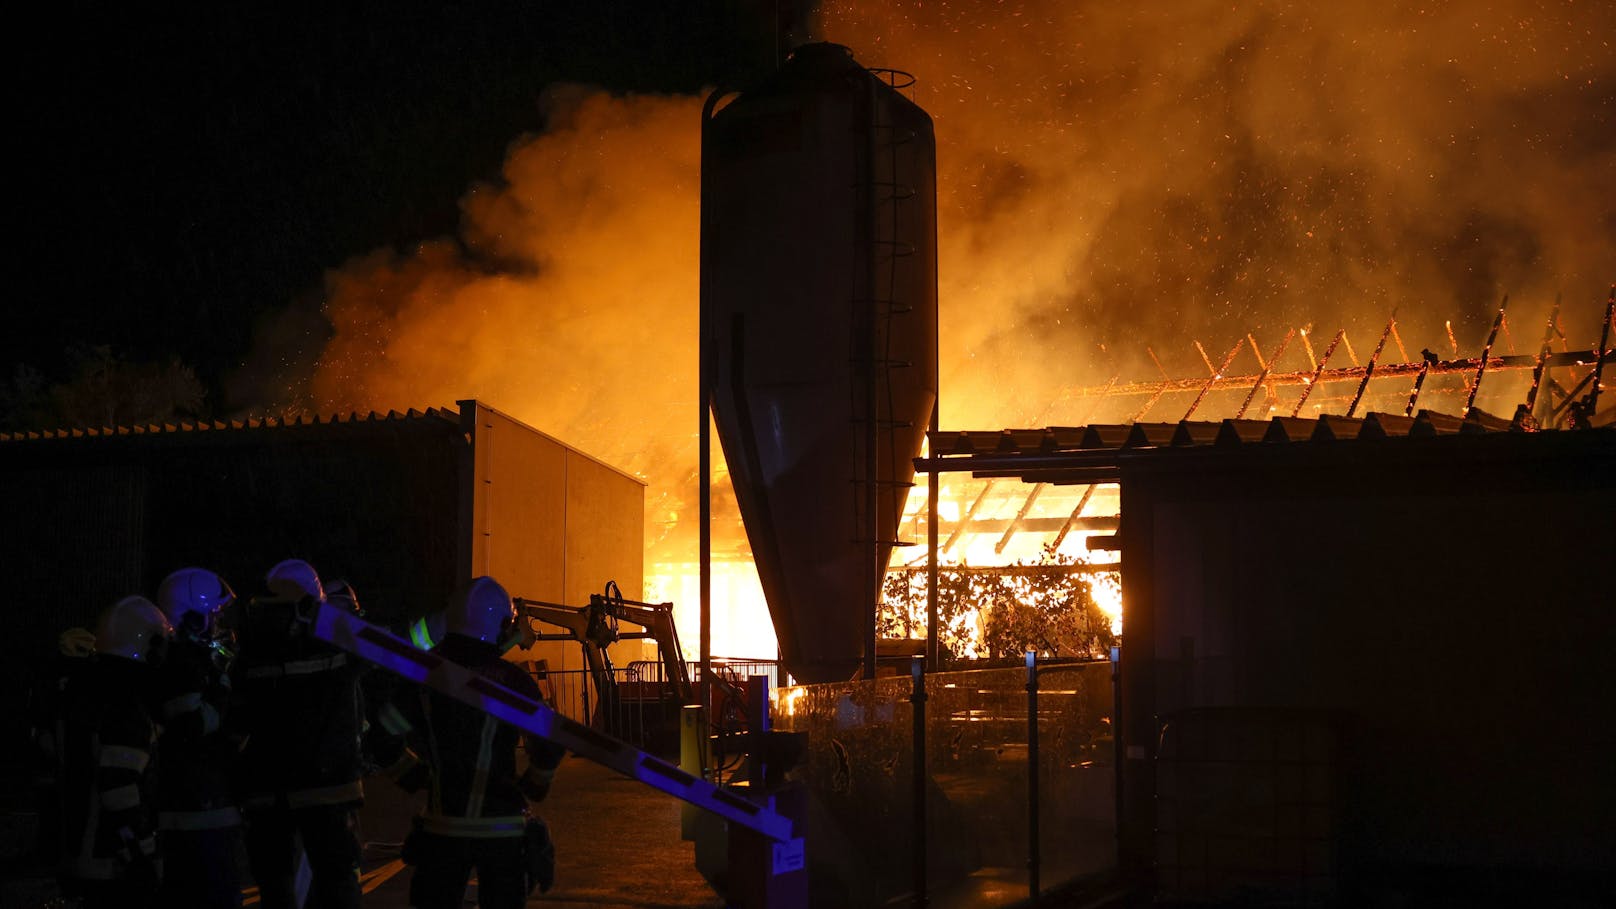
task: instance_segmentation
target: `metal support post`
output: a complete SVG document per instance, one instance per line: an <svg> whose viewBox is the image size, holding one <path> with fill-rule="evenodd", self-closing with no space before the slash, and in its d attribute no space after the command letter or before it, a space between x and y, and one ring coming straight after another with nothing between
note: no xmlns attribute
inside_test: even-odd
<svg viewBox="0 0 1616 909"><path fill-rule="evenodd" d="M926 648L927 670L935 672L941 669L939 637L938 592L939 579L938 550L939 533L938 516L940 474L936 468L935 459L931 458L934 462L928 473L927 608L927 631ZM939 429L938 407L934 406L931 417L931 430L934 438ZM933 454L928 441L928 459Z"/></svg>
<svg viewBox="0 0 1616 909"><path fill-rule="evenodd" d="M1028 820L1029 824L1028 845L1029 899L1036 899L1040 891L1039 802L1038 689L1036 657L1036 651L1027 651L1025 656L1027 673L1028 743L1027 753L1029 780Z"/></svg>
<svg viewBox="0 0 1616 909"><path fill-rule="evenodd" d="M748 756L747 777L749 786L755 791L764 786L766 778L766 746L771 726L769 679L767 675L750 675L747 682L748 716Z"/></svg>
<svg viewBox="0 0 1616 909"><path fill-rule="evenodd" d="M912 692L910 700L913 706L912 721L913 813L913 906L922 909L928 905L927 870L927 780L925 706L927 698L922 657L912 659Z"/></svg>
<svg viewBox="0 0 1616 909"><path fill-rule="evenodd" d="M1120 669L1121 646L1112 646L1109 653L1111 668L1111 680L1113 687L1112 736L1112 757L1114 768L1115 835L1117 844L1117 854L1121 856L1124 808L1123 770L1124 760L1122 729L1122 691Z"/></svg>

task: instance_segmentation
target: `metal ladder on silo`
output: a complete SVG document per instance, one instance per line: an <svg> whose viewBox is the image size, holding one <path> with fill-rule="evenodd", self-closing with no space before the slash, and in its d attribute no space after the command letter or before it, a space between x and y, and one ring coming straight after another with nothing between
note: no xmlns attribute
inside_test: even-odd
<svg viewBox="0 0 1616 909"><path fill-rule="evenodd" d="M874 310L869 351L858 351L857 318L853 320L854 331L850 337L850 364L856 367L861 360L871 364L870 398L862 408L853 400L853 412L864 412L866 451L854 450L856 476L860 457L866 462L863 498L867 503L876 498L880 485L912 489L913 483L880 483L871 456L884 436L889 463L895 463L897 452L891 448L895 430L910 428L909 421L894 419L891 372L913 367L914 363L892 356L893 321L913 311L913 306L896 296L897 271L901 260L916 253L913 244L898 239L903 203L915 197L916 188L898 180L898 148L916 139L914 133L880 121L883 106L872 102L872 112L869 170L860 188L868 196L874 217L869 242L883 252L884 272L873 275L867 296L852 300L854 314L866 303ZM905 88L916 81L908 72L873 67L867 71L895 90ZM862 530L875 524L854 508L859 542L866 542ZM893 546L915 545L910 540L873 540ZM901 525L901 514L894 514L893 527ZM852 383L853 394L857 394L857 383Z"/></svg>
<svg viewBox="0 0 1616 909"><path fill-rule="evenodd" d="M870 219L868 243L880 252L868 286L850 301L849 352L851 410L863 430L854 432L851 455L855 480L853 500L854 542L872 545L871 585L886 566L874 564L882 546L909 546L913 541L878 539L880 523L877 513L884 488L912 488L913 483L879 480L880 446L885 445L889 465L897 463L896 430L911 428L908 421L895 419L892 372L913 367L914 363L893 357L894 321L913 311L913 304L897 298L898 263L915 254L915 246L900 239L902 204L916 196L916 188L899 180L898 148L915 140L915 134L883 120L882 114L890 108L877 101L872 80L866 174L857 189L863 194ZM871 68L870 73L894 91L913 85L914 76L898 70ZM894 495L893 537L902 523L902 506ZM869 382L862 390L866 400L859 402L861 363L868 370ZM863 307L869 307L867 338L861 337ZM860 350L860 340L867 341L868 349Z"/></svg>

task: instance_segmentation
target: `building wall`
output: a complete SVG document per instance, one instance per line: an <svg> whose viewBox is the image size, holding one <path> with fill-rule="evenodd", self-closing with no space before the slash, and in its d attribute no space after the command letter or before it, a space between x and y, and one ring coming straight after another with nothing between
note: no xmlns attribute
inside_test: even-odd
<svg viewBox="0 0 1616 909"><path fill-rule="evenodd" d="M0 546L14 580L36 604L13 615L13 625L48 640L68 625L92 623L101 609L130 592L152 596L161 577L180 566L202 565L220 572L244 597L257 593L266 569L284 558L306 558L328 578L344 577L355 584L368 611L384 622L406 617L447 596L454 585L459 536L456 432L453 422L425 418L407 423L177 432L143 437L84 438L0 444L0 485L10 506L0 518Z"/></svg>
<svg viewBox="0 0 1616 909"><path fill-rule="evenodd" d="M1605 718L1615 708L1604 668L1616 646L1616 593L1609 565L1616 550L1616 435L1499 437L1310 445L1155 464L1123 477L1125 635L1124 742L1129 748L1126 813L1134 859L1149 855L1155 735L1161 723L1187 707L1298 708L1338 717L1344 731L1337 822L1342 868L1467 867L1592 870L1616 866L1616 779L1609 771L1616 730Z"/></svg>
<svg viewBox="0 0 1616 909"><path fill-rule="evenodd" d="M627 599L641 599L643 580L644 483L494 409L469 401L460 403L472 437L473 505L469 576L493 575L515 596L580 607L614 579ZM586 668L579 645L570 641L546 641L515 655L522 659L543 659L551 670L577 671ZM654 649L631 640L612 647L611 659L621 667L636 659L654 658Z"/></svg>
<svg viewBox="0 0 1616 909"><path fill-rule="evenodd" d="M515 595L580 605L613 578L629 598L638 598L643 580L643 483L475 401L464 401L457 416L453 411L334 423L212 428L0 441L0 553L13 589L7 629L17 644L15 658L0 665L0 708L15 721L0 729L11 754L26 754L17 737L27 693L46 674L57 634L72 625L92 626L100 610L131 592L152 596L164 575L188 564L216 569L244 597L258 592L267 569L284 558L306 558L328 579L345 578L356 587L370 620L396 626L443 607L457 586L476 574L492 574ZM579 666L578 646L554 644L552 665ZM639 644L629 644L618 660L638 658Z"/></svg>

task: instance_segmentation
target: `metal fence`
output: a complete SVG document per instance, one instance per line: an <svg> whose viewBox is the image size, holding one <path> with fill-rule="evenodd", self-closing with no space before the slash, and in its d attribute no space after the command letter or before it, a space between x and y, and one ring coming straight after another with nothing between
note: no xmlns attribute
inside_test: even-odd
<svg viewBox="0 0 1616 909"><path fill-rule="evenodd" d="M1048 890L1107 874L1116 868L1115 663L1102 661L1059 661L1023 668L971 670L822 685L778 688L782 675L775 660L714 659L715 705L725 698L744 698L748 676L766 675L777 698L772 719L777 730L808 733L801 773L824 818L818 843L838 845L816 861L816 893L843 906L883 906L905 899L937 909L1014 906ZM618 696L603 705L588 670L534 672L542 690L561 714L647 750L676 754L680 704L657 661L638 661L613 671ZM747 710L713 710L720 741L723 715ZM699 684L699 667L692 666L692 684Z"/></svg>
<svg viewBox="0 0 1616 909"><path fill-rule="evenodd" d="M908 896L913 904L945 909L1009 906L1054 887L1110 872L1116 866L1115 751L1111 727L1114 704L1114 666L1108 662L1067 662L1020 668L931 673L919 680L907 677L783 689L779 694L775 728L809 734L802 776L836 832L818 841L846 843L837 855L823 855L816 886L831 886L826 896L845 906L884 906Z"/></svg>
<svg viewBox="0 0 1616 909"><path fill-rule="evenodd" d="M678 713L686 698L674 690L659 660L642 660L611 669L617 696L602 698L589 669L547 669L533 662L526 664L549 704L564 716L640 748L661 754L674 753L677 747ZM714 699L744 697L747 677L762 674L770 679L770 691L776 688L781 677L778 661L740 658L713 658L714 675L721 691ZM700 684L699 666L690 665L691 684ZM744 704L729 712L744 717Z"/></svg>

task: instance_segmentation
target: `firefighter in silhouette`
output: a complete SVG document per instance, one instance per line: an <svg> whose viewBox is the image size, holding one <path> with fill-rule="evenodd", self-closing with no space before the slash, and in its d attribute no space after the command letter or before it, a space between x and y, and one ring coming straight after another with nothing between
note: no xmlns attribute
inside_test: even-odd
<svg viewBox="0 0 1616 909"><path fill-rule="evenodd" d="M66 756L62 749L65 695L72 680L89 666L95 651L95 634L82 626L65 629L57 638L57 651L48 667L39 676L29 694L29 718L34 748L32 755L32 788L35 794L39 821L35 858L39 867L55 867L61 864L63 843L61 826L64 810L62 783Z"/></svg>
<svg viewBox="0 0 1616 909"><path fill-rule="evenodd" d="M520 909L532 889L549 890L554 877L554 851L545 824L530 812L529 803L542 801L563 755L562 748L495 719L487 713L426 688L403 689L378 711L377 724L400 744L386 773L407 788L429 787L428 805L405 844L403 858L415 868L410 885L410 904L418 909L452 909L461 905L473 870L478 878L478 904L485 909ZM516 617L510 595L493 578L481 577L456 594L444 616L445 637L431 652L474 671L517 694L541 701L538 685L526 671L502 658L502 642ZM525 768L517 755L519 743L525 752Z"/></svg>
<svg viewBox="0 0 1616 909"><path fill-rule="evenodd" d="M120 600L101 615L95 633L95 655L69 681L62 700L63 793L65 802L63 887L67 895L81 898L86 909L156 906L162 868L156 837L156 814L152 797L154 767L152 758L157 730L151 706L155 682L153 672L167 649L171 630L161 610L143 597L133 596Z"/></svg>
<svg viewBox="0 0 1616 909"><path fill-rule="evenodd" d="M358 661L306 633L314 608L329 601L316 571L307 562L293 559L276 564L265 577L269 596L254 599L245 611L235 686L238 696L234 719L246 740L239 763L246 849L265 909L287 909L298 905L299 837L310 875L307 905L313 909L352 909L360 904L357 809L363 800L360 740L363 723L359 683L363 668Z"/></svg>
<svg viewBox="0 0 1616 909"><path fill-rule="evenodd" d="M234 644L219 625L218 614L235 599L233 591L215 572L200 568L184 568L169 575L159 586L158 604L174 630L174 641L159 671L158 703L162 730L158 740L158 830L166 870L163 891L165 905L207 908L241 906L241 890L236 858L242 820L233 796L231 778L237 748L225 725L231 691L230 671Z"/></svg>

